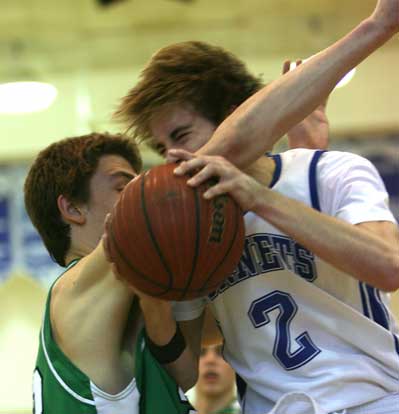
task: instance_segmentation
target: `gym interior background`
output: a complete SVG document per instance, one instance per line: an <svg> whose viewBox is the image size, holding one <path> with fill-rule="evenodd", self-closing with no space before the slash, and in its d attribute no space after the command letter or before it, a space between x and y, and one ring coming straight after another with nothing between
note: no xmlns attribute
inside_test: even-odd
<svg viewBox="0 0 399 414"><path fill-rule="evenodd" d="M310 57L345 33L373 9L375 0L174 0L18 0L2 0L0 16L0 367L0 414L31 413L31 376L37 349L38 335L47 287L60 271L49 259L23 208L22 186L29 163L39 150L55 140L92 131L121 131L121 127L111 121L111 114L119 99L136 82L140 70L154 51L175 41L201 40L224 46L245 60L252 71L263 76L265 83L278 77L284 60ZM399 36L358 67L355 76L346 86L334 91L327 106L331 127L331 147L355 152L369 157L378 167L391 194L392 209L399 218L399 48ZM51 85L44 107L54 100L48 108L29 113L28 104L39 105L42 94L29 93L29 97L7 96L1 84L18 81L44 82ZM160 159L143 147L146 167L160 163ZM393 307L399 316L399 295L393 296Z"/></svg>

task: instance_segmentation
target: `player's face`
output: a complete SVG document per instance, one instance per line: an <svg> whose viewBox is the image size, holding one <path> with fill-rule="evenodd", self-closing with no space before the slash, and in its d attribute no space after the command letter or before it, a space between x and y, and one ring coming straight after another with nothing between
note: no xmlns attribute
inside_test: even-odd
<svg viewBox="0 0 399 414"><path fill-rule="evenodd" d="M105 216L109 213L116 202L119 198L122 191L129 181L137 175L128 161L122 157L117 155L105 155L100 158L96 171L92 177L90 183L90 195L89 202L83 207L86 215L86 227L91 241L94 245L90 247L95 247L103 233Z"/></svg>
<svg viewBox="0 0 399 414"><path fill-rule="evenodd" d="M199 376L196 388L201 394L215 397L227 393L231 394L235 383L235 375L233 369L226 363L221 354L222 347L220 345L207 347L202 349L199 364Z"/></svg>
<svg viewBox="0 0 399 414"><path fill-rule="evenodd" d="M194 110L190 106L180 105L176 105L164 109L157 114L153 119L150 124L151 133L157 143L157 149L159 153L167 158L167 161L174 161L167 157L167 150L174 148L184 149L191 152L194 152L203 146L209 140L216 128L214 124Z"/></svg>

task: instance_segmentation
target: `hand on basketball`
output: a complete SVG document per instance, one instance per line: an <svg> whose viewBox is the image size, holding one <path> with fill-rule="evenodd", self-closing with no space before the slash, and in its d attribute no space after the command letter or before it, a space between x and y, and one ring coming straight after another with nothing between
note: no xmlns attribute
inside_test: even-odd
<svg viewBox="0 0 399 414"><path fill-rule="evenodd" d="M130 288L135 294L136 292L135 288L128 284L127 284L125 279L121 276L117 267L115 263L113 262L112 257L110 250L109 239L110 241L109 231L111 218L111 214L110 213L106 215L104 223L104 233L102 237L102 244L104 253L107 261L110 263L111 269L115 277L120 281L126 284L126 286Z"/></svg>
<svg viewBox="0 0 399 414"><path fill-rule="evenodd" d="M329 131L329 122L326 113L327 98L307 117L287 132L287 135L290 148L326 149L328 147ZM288 60L284 62L282 74L284 74L290 71L291 61ZM296 61L296 67L303 63L301 60Z"/></svg>
<svg viewBox="0 0 399 414"><path fill-rule="evenodd" d="M105 231L102 237L102 243L105 256L108 262L110 263L111 269L116 279L117 279L126 285L127 288L129 289L139 297L142 306L153 306L155 305L163 307L170 307L169 302L150 296L144 293L139 290L132 284L127 282L127 279L122 276L117 266L113 261L111 256L109 244L109 230L111 218L111 214L107 214L105 220L104 227Z"/></svg>
<svg viewBox="0 0 399 414"><path fill-rule="evenodd" d="M224 158L217 156L198 156L181 149L174 149L169 152L183 162L174 170L176 175L194 174L187 182L188 185L195 187L213 178L217 178L218 182L210 187L204 194L204 198L209 199L213 198L222 194L228 194L233 197L240 206L243 211L255 210L258 201L258 197L263 193L264 187L251 177L245 174Z"/></svg>

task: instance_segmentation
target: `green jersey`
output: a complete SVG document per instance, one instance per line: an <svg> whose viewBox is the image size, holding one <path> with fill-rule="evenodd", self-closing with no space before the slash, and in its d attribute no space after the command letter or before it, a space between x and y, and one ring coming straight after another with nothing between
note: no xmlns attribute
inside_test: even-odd
<svg viewBox="0 0 399 414"><path fill-rule="evenodd" d="M236 400L233 400L229 405L218 411L214 414L241 414L241 410L239 404Z"/></svg>
<svg viewBox="0 0 399 414"><path fill-rule="evenodd" d="M139 335L136 345L135 353L136 365L136 375L128 386L122 391L115 395L108 394L97 387L62 351L53 338L50 317L51 287L50 289L46 305L44 318L39 337L39 347L33 379L33 386L34 414L190 414L195 412L175 382L158 363L147 348L143 330Z"/></svg>

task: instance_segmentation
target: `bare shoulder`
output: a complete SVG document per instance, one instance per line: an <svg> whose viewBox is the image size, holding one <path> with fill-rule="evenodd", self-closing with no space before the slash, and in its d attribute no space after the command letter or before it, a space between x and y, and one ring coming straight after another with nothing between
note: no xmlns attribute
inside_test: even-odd
<svg viewBox="0 0 399 414"><path fill-rule="evenodd" d="M102 246L98 246L92 253L81 260L64 273L54 286L51 294L50 315L53 337L62 350L69 356L73 356L77 354L86 354L85 347L89 343L88 353L96 338L103 344L108 341L103 337L105 332L112 333L126 317L132 302L133 293L128 289L114 276L102 250Z"/></svg>

